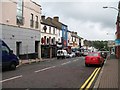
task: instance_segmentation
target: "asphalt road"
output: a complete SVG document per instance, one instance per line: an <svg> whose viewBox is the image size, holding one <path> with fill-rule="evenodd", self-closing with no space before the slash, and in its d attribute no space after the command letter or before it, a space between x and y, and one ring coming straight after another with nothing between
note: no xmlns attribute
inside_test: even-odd
<svg viewBox="0 0 120 90"><path fill-rule="evenodd" d="M14 71L6 71L2 73L2 80L2 88L80 88L83 84L88 78L95 69L97 67L85 67L84 62L84 58L82 57L74 57L76 58L60 59L56 60L58 59L51 60L44 62L32 63L34 64L23 65L19 67Z"/></svg>

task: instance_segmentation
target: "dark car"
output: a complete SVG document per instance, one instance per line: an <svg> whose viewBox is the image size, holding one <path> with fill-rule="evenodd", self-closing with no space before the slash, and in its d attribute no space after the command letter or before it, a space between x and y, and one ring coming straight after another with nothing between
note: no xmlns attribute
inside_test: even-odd
<svg viewBox="0 0 120 90"><path fill-rule="evenodd" d="M2 52L2 69L7 68L11 70L15 70L17 65L19 65L19 59L18 58L13 52L7 45L4 41L0 40L0 45L2 50L1 54Z"/></svg>

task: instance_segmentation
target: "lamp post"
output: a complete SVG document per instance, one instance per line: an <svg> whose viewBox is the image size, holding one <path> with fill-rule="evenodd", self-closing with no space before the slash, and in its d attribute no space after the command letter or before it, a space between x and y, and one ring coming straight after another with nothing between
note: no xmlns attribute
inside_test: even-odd
<svg viewBox="0 0 120 90"><path fill-rule="evenodd" d="M114 7L110 7L104 6L106 7L102 7L106 9L109 8L116 10L119 12L120 10Z"/></svg>
<svg viewBox="0 0 120 90"><path fill-rule="evenodd" d="M120 1L119 0L118 9L114 7L107 7L106 5L105 7L102 7L106 9L106 8L110 8L118 11L117 22L116 22L116 25L117 25L116 40L115 40L115 43L116 43L116 57L119 59L120 58L120 45L118 43L116 43L116 41L120 41ZM118 44L118 45L117 45Z"/></svg>

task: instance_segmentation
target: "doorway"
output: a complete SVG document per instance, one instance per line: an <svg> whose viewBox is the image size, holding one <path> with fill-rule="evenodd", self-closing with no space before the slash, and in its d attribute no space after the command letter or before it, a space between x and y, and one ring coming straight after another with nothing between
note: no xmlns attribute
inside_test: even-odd
<svg viewBox="0 0 120 90"><path fill-rule="evenodd" d="M22 47L21 49L22 45L22 42L16 42L16 55L19 56L21 52L21 51Z"/></svg>

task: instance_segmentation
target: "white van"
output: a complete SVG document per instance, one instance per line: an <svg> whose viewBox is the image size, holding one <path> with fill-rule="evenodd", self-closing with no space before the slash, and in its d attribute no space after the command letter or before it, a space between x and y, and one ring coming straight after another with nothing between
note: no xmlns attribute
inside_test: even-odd
<svg viewBox="0 0 120 90"><path fill-rule="evenodd" d="M66 50L57 50L57 59L62 58L67 58L68 56L68 54Z"/></svg>

